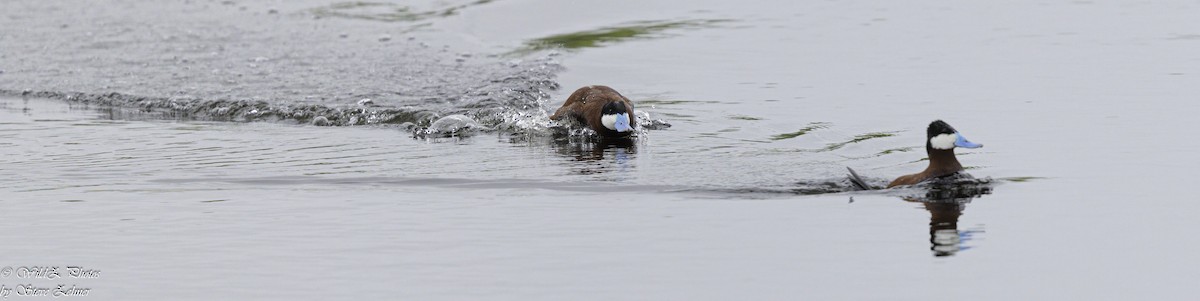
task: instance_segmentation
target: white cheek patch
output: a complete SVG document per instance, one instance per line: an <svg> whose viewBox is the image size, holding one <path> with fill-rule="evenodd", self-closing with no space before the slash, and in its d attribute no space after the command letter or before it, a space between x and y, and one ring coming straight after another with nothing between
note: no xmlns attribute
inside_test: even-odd
<svg viewBox="0 0 1200 301"><path fill-rule="evenodd" d="M613 114L602 115L601 121L604 127L605 127L611 130L616 130L615 124L617 119L617 115Z"/></svg>
<svg viewBox="0 0 1200 301"><path fill-rule="evenodd" d="M955 148L955 143L957 139L957 134L943 134L930 138L930 144L932 148L946 150Z"/></svg>

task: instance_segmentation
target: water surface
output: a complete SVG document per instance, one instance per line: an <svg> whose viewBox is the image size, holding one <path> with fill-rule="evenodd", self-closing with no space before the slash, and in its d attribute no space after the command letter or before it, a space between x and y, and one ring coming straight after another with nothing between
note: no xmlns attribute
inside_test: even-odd
<svg viewBox="0 0 1200 301"><path fill-rule="evenodd" d="M1196 3L931 3L783 2L758 5L718 1L554 3L523 1L349 4L326 1L225 3L202 1L160 4L192 15L161 30L197 47L232 40L224 57L205 47L186 63L204 72L172 71L143 56L124 57L123 51L175 54L166 38L137 29L175 15L123 18L132 4L114 0L102 9L51 2L8 2L0 37L0 113L0 199L5 213L1 265L85 265L104 270L103 278L81 281L103 299L213 299L621 299L1187 299L1199 279L1198 261L1187 172L1200 168L1189 135L1200 91ZM924 168L924 125L942 118L986 148L958 151L970 174L996 180L989 194L950 202L920 202L921 190L811 194L813 188L840 181L847 165L878 182ZM672 127L643 132L635 142L614 144L555 138L543 118L576 87L609 84ZM241 119L252 109L363 112L361 97L378 102L365 110L424 113L348 127L313 126L305 114ZM460 112L506 128L465 137L415 139L406 125ZM92 33L112 32L112 42L31 39L55 27L13 27L20 22L63 23L74 15L102 25ZM278 69L277 80L222 82L222 70ZM67 23L63 37L86 36L86 29ZM1 286L53 281L0 278ZM60 43L63 50L41 52L46 43ZM378 73L339 72L339 65Z"/></svg>

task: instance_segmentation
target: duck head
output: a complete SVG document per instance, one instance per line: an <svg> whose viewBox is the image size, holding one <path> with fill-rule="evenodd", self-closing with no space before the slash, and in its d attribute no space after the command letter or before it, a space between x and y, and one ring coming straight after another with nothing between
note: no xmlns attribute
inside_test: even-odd
<svg viewBox="0 0 1200 301"><path fill-rule="evenodd" d="M601 122L604 127L610 130L620 133L632 132L631 120L629 112L627 111L624 103L616 101L610 101L602 107L601 116Z"/></svg>
<svg viewBox="0 0 1200 301"><path fill-rule="evenodd" d="M979 148L984 145L975 143L968 140L951 126L942 120L936 120L931 123L927 129L927 151L932 152L935 150L948 151L952 151L955 147L972 148Z"/></svg>
<svg viewBox="0 0 1200 301"><path fill-rule="evenodd" d="M956 148L974 149L983 148L983 144L973 143L952 127L944 121L938 120L934 120L929 126L928 130L925 130L928 135L928 142L925 142L925 150L932 151L937 150L952 151Z"/></svg>
<svg viewBox="0 0 1200 301"><path fill-rule="evenodd" d="M956 173L963 169L956 157L954 153L954 149L959 147L966 148L979 148L984 145L976 143L970 141L946 122L939 120L935 120L929 126L927 130L927 135L926 148L929 160L929 166L923 174L922 180L934 177L939 177Z"/></svg>

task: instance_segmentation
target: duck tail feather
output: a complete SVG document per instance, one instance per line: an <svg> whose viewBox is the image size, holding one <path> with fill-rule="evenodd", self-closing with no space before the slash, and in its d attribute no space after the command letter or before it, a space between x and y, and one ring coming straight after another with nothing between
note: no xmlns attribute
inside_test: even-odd
<svg viewBox="0 0 1200 301"><path fill-rule="evenodd" d="M849 179L852 184L860 190L872 190L873 188L864 181L854 170L849 167L846 168L849 172Z"/></svg>

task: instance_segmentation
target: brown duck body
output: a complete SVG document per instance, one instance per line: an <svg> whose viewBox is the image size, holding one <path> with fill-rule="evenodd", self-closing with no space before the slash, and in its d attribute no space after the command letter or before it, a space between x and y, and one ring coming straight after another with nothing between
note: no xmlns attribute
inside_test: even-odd
<svg viewBox="0 0 1200 301"><path fill-rule="evenodd" d="M888 184L887 188L891 188L896 186L911 185L935 178L953 174L963 170L961 163L957 160L953 149L943 150L932 148L927 140L927 148L929 159L929 165L924 171L917 173L899 177Z"/></svg>
<svg viewBox="0 0 1200 301"><path fill-rule="evenodd" d="M624 106L629 118L629 124L632 126L637 124L633 105L631 101L610 87L599 85L581 87L573 92L564 103L549 119L554 120L560 120L566 117L572 118L585 125L604 137L628 137L634 131L620 132L605 127L602 120L604 106L612 102L616 102Z"/></svg>

